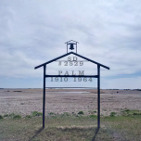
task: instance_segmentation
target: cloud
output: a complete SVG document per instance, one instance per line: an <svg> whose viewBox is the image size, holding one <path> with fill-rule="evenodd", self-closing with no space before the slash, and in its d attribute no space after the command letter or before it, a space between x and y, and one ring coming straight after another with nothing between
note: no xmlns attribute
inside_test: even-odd
<svg viewBox="0 0 141 141"><path fill-rule="evenodd" d="M8 78L21 77L40 77L42 70L37 71L33 70L34 66L38 65L49 60L66 53L66 48L64 42L72 39L79 42L78 49L78 53L110 67L111 71L106 71L102 69L102 74L105 79L116 77L121 81L119 77L128 74L137 77L136 73L140 74L141 70L140 64L141 60L141 50L140 46L141 42L141 1L123 0L124 1L117 0L113 1L103 0L89 0L85 1L75 0L70 1L64 0L44 1L46 0L32 0L28 1L16 0L12 1L8 0L6 1L2 1L0 7L0 47L0 64L1 66L0 77L10 77ZM128 82L128 79L124 80Z"/></svg>

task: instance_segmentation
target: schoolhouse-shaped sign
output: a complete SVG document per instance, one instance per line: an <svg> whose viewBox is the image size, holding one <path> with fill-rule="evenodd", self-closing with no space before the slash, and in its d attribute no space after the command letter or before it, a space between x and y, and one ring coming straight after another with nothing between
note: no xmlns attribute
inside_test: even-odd
<svg viewBox="0 0 141 141"><path fill-rule="evenodd" d="M91 78L96 78L97 80L97 91L98 97L97 101L98 109L97 115L98 113L97 127L100 128L100 68L102 67L106 69L110 69L110 68L100 63L88 58L81 55L77 53L77 46L78 42L71 40L67 42L66 41L67 49L67 53L44 63L37 66L34 68L37 69L43 67L43 118L42 123L43 129L45 126L45 111L46 87L46 78L51 78L51 81L54 81L54 78L58 78L55 80L62 82L64 79L64 82L69 82L68 80L69 78L73 78L73 81L76 83L79 81L82 81L86 83L89 81L91 81ZM88 67L84 66L88 63L85 62L91 63L91 67L92 65L92 64L96 66L96 72L94 75L93 73L89 73L89 71ZM47 69L47 65L54 63L52 62L56 62L56 66L55 64L56 69L55 69L49 73L49 72ZM76 78L78 78L78 81L77 80ZM91 70L92 72L94 71L92 70ZM63 80L61 79L64 78ZM59 79L60 77L60 81ZM76 85L78 84L74 84ZM58 68L60 69L57 69Z"/></svg>

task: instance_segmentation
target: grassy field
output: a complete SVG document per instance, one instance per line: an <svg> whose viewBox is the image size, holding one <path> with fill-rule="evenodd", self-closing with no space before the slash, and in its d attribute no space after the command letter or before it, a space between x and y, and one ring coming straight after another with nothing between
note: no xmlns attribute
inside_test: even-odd
<svg viewBox="0 0 141 141"><path fill-rule="evenodd" d="M35 112L32 113L32 114L25 117L22 117L13 113L12 114L0 116L0 141L141 141L141 112L136 110L123 110L120 115L116 115L116 113L112 112L109 116L105 117L101 117L101 127L98 132L96 126L97 121L97 117L95 115L91 115L87 116L81 112L78 114L71 114L66 113L59 115L52 113L47 117L46 118L46 128L44 129L41 128L42 119L41 117L41 113Z"/></svg>

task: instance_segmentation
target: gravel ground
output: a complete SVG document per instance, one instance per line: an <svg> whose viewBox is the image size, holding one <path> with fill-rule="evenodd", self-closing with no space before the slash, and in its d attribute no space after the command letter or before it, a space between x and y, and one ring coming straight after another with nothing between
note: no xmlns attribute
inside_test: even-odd
<svg viewBox="0 0 141 141"><path fill-rule="evenodd" d="M49 112L58 113L62 113L66 112L73 113L71 112L77 113L80 111L84 111L85 114L88 114L94 112L92 111L97 111L97 92L96 90L92 90L84 89L86 90L79 89L75 90L63 89L48 89L46 93L46 114L51 113ZM0 115L2 115L10 113L16 113L24 115L29 114L34 111L37 111L42 112L42 89L0 89ZM123 109L127 108L132 110L136 109L137 110L141 110L141 91L137 90L101 90L101 114L104 115L108 115L112 112L119 112Z"/></svg>

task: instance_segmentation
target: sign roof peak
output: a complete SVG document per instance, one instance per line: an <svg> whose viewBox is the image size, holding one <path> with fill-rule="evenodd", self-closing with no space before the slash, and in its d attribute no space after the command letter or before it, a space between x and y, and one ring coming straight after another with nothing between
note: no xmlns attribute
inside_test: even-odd
<svg viewBox="0 0 141 141"><path fill-rule="evenodd" d="M70 41L65 42L65 44L69 44L72 43L76 44L80 42L78 42L73 40L68 40Z"/></svg>

